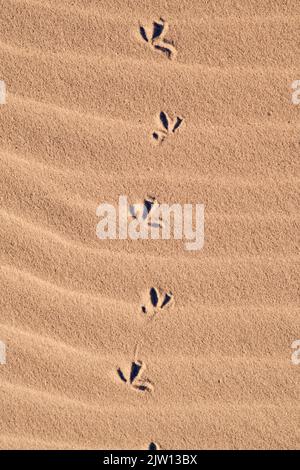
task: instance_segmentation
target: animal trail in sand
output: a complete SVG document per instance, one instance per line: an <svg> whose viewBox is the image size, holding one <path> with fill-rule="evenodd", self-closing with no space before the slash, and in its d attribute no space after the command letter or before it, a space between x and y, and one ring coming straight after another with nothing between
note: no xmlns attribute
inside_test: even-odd
<svg viewBox="0 0 300 470"><path fill-rule="evenodd" d="M145 363L138 358L138 350L141 339L141 337L135 348L134 356L130 364L124 367L117 367L117 373L118 377L122 382L130 387L134 390L145 392L152 392L154 388L153 384L146 378L144 378L144 372L146 368ZM172 292L167 292L152 286L145 297L145 302L141 307L143 314L146 314L150 318L154 318L155 315L171 305L173 302L173 296Z"/></svg>

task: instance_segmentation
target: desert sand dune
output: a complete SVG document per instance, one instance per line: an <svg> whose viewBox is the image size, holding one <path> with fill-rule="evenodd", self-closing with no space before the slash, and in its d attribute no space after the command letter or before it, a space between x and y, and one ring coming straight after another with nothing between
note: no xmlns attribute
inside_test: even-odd
<svg viewBox="0 0 300 470"><path fill-rule="evenodd" d="M153 440L163 449L299 449L299 370L291 361L291 343L300 337L299 301L300 107L291 103L291 83L299 78L299 0L242 0L171 0L115 1L91 0L0 0L0 78L7 86L6 105L0 105L0 340L7 345L7 364L0 364L0 449L146 449ZM116 205L120 195L126 195L131 203L142 203L150 194L162 203L205 204L205 240L203 250L192 252L184 251L183 240L98 240L96 208L104 201ZM157 306L152 298L153 292L172 293L172 303ZM153 21L160 21L165 29L157 43L151 36ZM133 361L144 362L137 379L131 380L130 373ZM161 133L161 112L169 119L166 133ZM179 116L181 126L173 133L170 126Z"/></svg>
<svg viewBox="0 0 300 470"><path fill-rule="evenodd" d="M133 41L137 22L144 23L149 22L149 16L138 12L138 5L126 15L110 14L106 4L104 12L99 9L99 4L94 9L69 7L63 2L49 6L44 2L29 2L10 0L2 0L5 4L1 18L1 41L16 48L25 48L26 55L32 51L45 55L48 52L69 54L73 57L80 54L96 59L100 55L109 58L116 56L143 60L145 68L153 56L145 51L140 36L136 34L137 41ZM199 17L192 15L186 16L178 12L173 16L169 10L165 13L160 7L161 16L167 15L172 24L172 29L168 34L180 50L179 64L193 64L217 66L244 66L248 67L272 65L276 68L291 66L299 55L297 40L300 31L298 10L296 9L288 15L270 10L269 16L207 17L202 10ZM53 35L53 24L62 34ZM14 27L12 18L18 21L18 28ZM27 15L30 15L30 22L26 21ZM252 34L254 26L256 34ZM113 40L118 46L114 47ZM156 11L153 6L152 11Z"/></svg>

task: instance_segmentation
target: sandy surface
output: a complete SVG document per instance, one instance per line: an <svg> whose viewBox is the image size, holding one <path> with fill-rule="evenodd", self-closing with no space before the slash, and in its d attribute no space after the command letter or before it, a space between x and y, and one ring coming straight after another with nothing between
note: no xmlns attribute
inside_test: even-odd
<svg viewBox="0 0 300 470"><path fill-rule="evenodd" d="M299 423L299 368L291 363L291 343L300 336L299 301L299 193L300 107L291 104L291 82L299 78L299 0L257 0L141 0L0 0L0 79L7 83L7 101L0 108L0 290L0 339L7 344L7 365L0 365L0 449L52 448L146 449L152 440L164 449L300 448ZM181 241L99 240L96 236L96 207L102 202L116 203L120 194L136 203L150 194L167 203L205 203L205 245L203 251L185 252ZM138 391L118 378L118 367L126 374L138 342L137 358L147 366L141 379L151 381L151 391ZM142 303L152 287L173 292L175 302L152 317L142 313ZM157 128L157 117L161 111L184 118L184 126L161 144L155 144L152 134ZM161 17L170 25L163 42L172 53L157 49L140 36L139 25L149 26Z"/></svg>

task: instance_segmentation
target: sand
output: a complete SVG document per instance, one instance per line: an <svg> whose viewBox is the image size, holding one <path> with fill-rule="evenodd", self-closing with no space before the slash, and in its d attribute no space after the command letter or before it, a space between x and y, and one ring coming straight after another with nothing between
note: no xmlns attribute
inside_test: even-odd
<svg viewBox="0 0 300 470"><path fill-rule="evenodd" d="M6 104L0 106L0 241L0 338L7 346L7 361L0 366L0 449L147 449L151 441L165 449L299 449L299 367L291 363L291 343L300 337L299 300L299 192L300 107L291 104L291 83L299 78L299 1L265 0L141 0L0 0L0 78L7 86ZM205 244L200 251L184 251L182 240L98 240L96 209L101 202L116 204L120 194L137 203L150 195L165 203L205 204ZM161 110L184 120L177 132L158 143L153 140ZM169 306L143 313L151 288L174 293ZM162 39L145 41L139 32L142 25L149 36L153 21L166 20ZM129 383L131 361L144 364L135 381Z"/></svg>

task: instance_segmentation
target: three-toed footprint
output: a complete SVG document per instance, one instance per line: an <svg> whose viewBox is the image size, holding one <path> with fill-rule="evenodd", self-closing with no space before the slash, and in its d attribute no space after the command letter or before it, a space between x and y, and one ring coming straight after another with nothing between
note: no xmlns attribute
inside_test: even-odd
<svg viewBox="0 0 300 470"><path fill-rule="evenodd" d="M149 197L145 198L143 203L134 204L130 205L129 210L129 215L132 219L136 219L140 224L145 224L149 227L158 228L163 228L163 222L160 214L158 211L160 204L156 198L151 196L147 196Z"/></svg>
<svg viewBox="0 0 300 470"><path fill-rule="evenodd" d="M137 346L136 348L135 355L130 365L126 366L122 369L117 367L117 373L120 380L135 390L145 392L152 392L154 388L152 383L147 379L142 377L146 367L145 363L137 359Z"/></svg>
<svg viewBox="0 0 300 470"><path fill-rule="evenodd" d="M152 287L149 291L145 296L145 301L141 307L142 313L152 317L166 308L172 305L174 301L172 292L168 292Z"/></svg>
<svg viewBox="0 0 300 470"><path fill-rule="evenodd" d="M164 54L170 59L172 59L176 56L177 52L172 42L165 39L165 36L168 31L169 27L168 23L161 17L158 21L154 21L150 26L146 26L140 25L139 31L142 38L149 46L155 50Z"/></svg>
<svg viewBox="0 0 300 470"><path fill-rule="evenodd" d="M179 129L182 124L183 120L183 118L179 116L175 116L177 117L173 119L166 113L167 112L161 111L159 115L157 120L159 128L159 129L154 131L152 134L153 139L160 143L162 143L167 137L172 135L173 134Z"/></svg>

